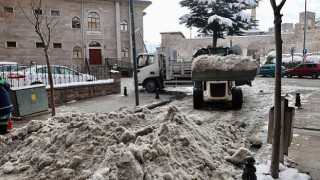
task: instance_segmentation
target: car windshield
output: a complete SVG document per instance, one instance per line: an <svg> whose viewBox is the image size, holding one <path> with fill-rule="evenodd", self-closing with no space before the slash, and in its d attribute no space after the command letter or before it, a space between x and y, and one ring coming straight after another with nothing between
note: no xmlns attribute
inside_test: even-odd
<svg viewBox="0 0 320 180"><path fill-rule="evenodd" d="M5 72L18 71L23 69L27 67L26 66L18 65L0 65L0 72Z"/></svg>
<svg viewBox="0 0 320 180"><path fill-rule="evenodd" d="M152 64L154 63L154 55L140 55L137 60L138 61L137 65L138 63L137 67L138 65L138 69Z"/></svg>

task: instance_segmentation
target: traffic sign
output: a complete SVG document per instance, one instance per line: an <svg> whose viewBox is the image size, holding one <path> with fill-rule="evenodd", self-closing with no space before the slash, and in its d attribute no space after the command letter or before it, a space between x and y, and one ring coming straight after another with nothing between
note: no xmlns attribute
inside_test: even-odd
<svg viewBox="0 0 320 180"><path fill-rule="evenodd" d="M306 55L307 53L307 49L303 49L303 55Z"/></svg>

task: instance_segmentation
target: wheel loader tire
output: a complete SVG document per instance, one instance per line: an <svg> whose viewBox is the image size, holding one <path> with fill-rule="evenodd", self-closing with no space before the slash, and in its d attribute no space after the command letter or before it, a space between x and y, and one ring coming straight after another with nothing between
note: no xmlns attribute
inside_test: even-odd
<svg viewBox="0 0 320 180"><path fill-rule="evenodd" d="M199 82L195 82L193 90L193 105L194 109L200 109L202 107L203 101L203 90L202 83L201 81Z"/></svg>
<svg viewBox="0 0 320 180"><path fill-rule="evenodd" d="M242 108L243 100L243 96L242 89L239 87L234 87L232 90L232 104L233 108L237 109L241 109Z"/></svg>

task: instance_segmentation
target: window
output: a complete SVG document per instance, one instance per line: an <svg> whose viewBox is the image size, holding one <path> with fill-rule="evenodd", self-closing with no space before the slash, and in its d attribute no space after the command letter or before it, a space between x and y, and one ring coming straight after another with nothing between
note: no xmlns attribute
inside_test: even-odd
<svg viewBox="0 0 320 180"><path fill-rule="evenodd" d="M100 16L95 12L90 12L88 15L88 29L91 30L99 30L100 28Z"/></svg>
<svg viewBox="0 0 320 180"><path fill-rule="evenodd" d="M154 56L150 55L141 55L139 56L138 57L138 61L137 59L138 63L138 69L143 67L148 66L154 63Z"/></svg>
<svg viewBox="0 0 320 180"><path fill-rule="evenodd" d="M129 56L129 52L128 47L127 49L126 47L122 49L122 58L128 58Z"/></svg>
<svg viewBox="0 0 320 180"><path fill-rule="evenodd" d="M42 9L35 9L34 12L35 15L39 15L39 16L43 15Z"/></svg>
<svg viewBox="0 0 320 180"><path fill-rule="evenodd" d="M89 47L101 47L101 44L100 43L96 41L92 41L89 45Z"/></svg>
<svg viewBox="0 0 320 180"><path fill-rule="evenodd" d="M4 13L9 14L13 14L14 12L14 8L12 7L4 7Z"/></svg>
<svg viewBox="0 0 320 180"><path fill-rule="evenodd" d="M16 48L17 46L16 42L14 41L6 41L6 47L9 48Z"/></svg>
<svg viewBox="0 0 320 180"><path fill-rule="evenodd" d="M121 23L121 31L127 31L128 29L128 25L127 21L123 20Z"/></svg>
<svg viewBox="0 0 320 180"><path fill-rule="evenodd" d="M36 48L44 48L44 44L41 42L36 42Z"/></svg>
<svg viewBox="0 0 320 180"><path fill-rule="evenodd" d="M73 56L74 58L78 58L82 57L82 51L81 47L77 46L73 48Z"/></svg>
<svg viewBox="0 0 320 180"><path fill-rule="evenodd" d="M62 47L62 43L53 43L53 48L56 49L61 49Z"/></svg>
<svg viewBox="0 0 320 180"><path fill-rule="evenodd" d="M80 18L76 17L73 17L72 20L72 28L81 28Z"/></svg>
<svg viewBox="0 0 320 180"><path fill-rule="evenodd" d="M314 68L314 64L306 64L306 68Z"/></svg>
<svg viewBox="0 0 320 180"><path fill-rule="evenodd" d="M56 17L60 17L60 11L58 10L51 10L51 16Z"/></svg>

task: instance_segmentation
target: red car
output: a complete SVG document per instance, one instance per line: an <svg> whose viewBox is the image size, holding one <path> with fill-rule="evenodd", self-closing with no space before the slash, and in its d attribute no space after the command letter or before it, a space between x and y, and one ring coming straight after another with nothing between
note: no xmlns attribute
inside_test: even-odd
<svg viewBox="0 0 320 180"><path fill-rule="evenodd" d="M288 76L286 77L291 78L292 76L296 76L300 77L305 76L310 76L314 79L317 79L320 74L320 63L303 63L305 64L301 64L295 68L286 70L285 72L285 76Z"/></svg>

